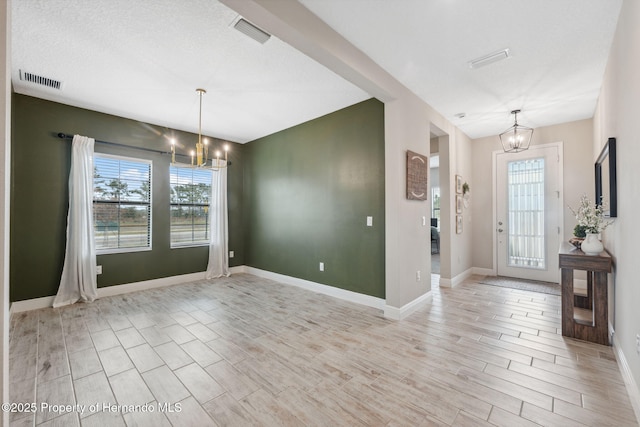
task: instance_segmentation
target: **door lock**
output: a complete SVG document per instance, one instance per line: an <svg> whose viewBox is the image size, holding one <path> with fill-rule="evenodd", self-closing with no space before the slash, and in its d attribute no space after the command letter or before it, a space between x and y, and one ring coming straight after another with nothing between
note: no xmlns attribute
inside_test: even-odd
<svg viewBox="0 0 640 427"><path fill-rule="evenodd" d="M500 228L499 227L498 232L502 233L504 230Z"/></svg>

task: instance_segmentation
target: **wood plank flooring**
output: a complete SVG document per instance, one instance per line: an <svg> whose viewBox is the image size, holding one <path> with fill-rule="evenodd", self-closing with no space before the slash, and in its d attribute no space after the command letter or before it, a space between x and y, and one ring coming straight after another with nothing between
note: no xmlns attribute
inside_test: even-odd
<svg viewBox="0 0 640 427"><path fill-rule="evenodd" d="M245 274L232 277L128 294L58 309L44 309L14 315L11 320L10 349L11 394L13 403L36 403L36 410L11 413L11 426L243 426L247 425L292 426L638 426L613 353L609 347L563 338L560 333L560 296L478 284L479 276L452 289L433 287L433 300L402 322L386 320L379 311ZM59 407L53 405L84 405L84 412Z"/></svg>

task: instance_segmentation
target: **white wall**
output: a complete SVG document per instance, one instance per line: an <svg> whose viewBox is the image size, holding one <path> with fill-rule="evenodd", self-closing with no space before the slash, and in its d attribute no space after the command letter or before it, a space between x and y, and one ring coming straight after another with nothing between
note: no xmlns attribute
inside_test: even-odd
<svg viewBox="0 0 640 427"><path fill-rule="evenodd" d="M422 216L430 217L429 201L418 202L406 199L406 150L422 153L430 153L430 128L432 124L449 135L450 153L448 166L451 173L461 173L470 175L470 152L460 156L455 151L469 146L469 139L430 107L364 54L300 4L296 2L267 0L220 0L226 5L257 25L314 59L385 103L385 258L386 302L393 312L400 313L402 308L426 294L430 289L430 224L422 225ZM466 251L472 233L466 235L450 236L451 252ZM471 268L471 256L463 255L452 271L465 271ZM423 280L416 281L416 273L419 269ZM440 175L441 180L454 179Z"/></svg>
<svg viewBox="0 0 640 427"><path fill-rule="evenodd" d="M592 161L596 159L603 145L609 137L617 138L617 177L618 217L614 225L605 230L604 237L605 248L613 255L615 266L615 281L613 291L615 310L614 324L615 330L614 344L621 350L634 380L636 396L640 396L640 356L636 350L636 334L640 334L640 291L638 261L640 234L638 223L640 208L640 192L638 188L640 181L640 122L638 118L640 97L640 4L637 0L624 0L616 32L609 58L593 124L594 132L593 147L591 151ZM636 406L636 413L640 418L640 408Z"/></svg>
<svg viewBox="0 0 640 427"><path fill-rule="evenodd" d="M451 279L454 284L470 274L473 263L473 212L481 212L475 204L474 190L476 183L472 180L473 160L472 141L462 132L456 128L453 136L450 140L450 173L451 183L449 187L451 198L449 205L451 210L451 234L452 238L451 249ZM470 201L467 207L463 207L462 217L463 221L463 232L459 234L456 231L456 216L455 175L461 175L463 183L467 182L470 187Z"/></svg>
<svg viewBox="0 0 640 427"><path fill-rule="evenodd" d="M0 240L2 244L0 248L0 348L0 394L3 402L9 402L9 366L8 362L9 342L9 205L10 183L10 117L11 95L10 72L10 18L11 12L10 1L4 1L0 7L0 56L3 60L4 66L0 69L0 120ZM0 419L0 425L8 425L8 412L3 412Z"/></svg>
<svg viewBox="0 0 640 427"><path fill-rule="evenodd" d="M581 195L586 194L594 198L594 170L592 154L593 123L590 119L534 129L532 145L538 145L563 141L564 154L563 172L564 190L564 233L563 240L571 239L576 220L566 206L576 207ZM495 228L492 216L493 203L492 196L493 173L492 168L492 152L502 150L498 135L472 141L473 162L473 184L471 184L472 200L476 212L482 212L473 218L473 245L472 256L474 268L493 269L495 252L493 245L493 235Z"/></svg>

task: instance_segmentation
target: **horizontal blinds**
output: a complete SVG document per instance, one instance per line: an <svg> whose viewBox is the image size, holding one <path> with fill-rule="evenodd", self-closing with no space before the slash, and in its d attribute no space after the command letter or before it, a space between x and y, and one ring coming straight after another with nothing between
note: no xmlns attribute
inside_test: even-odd
<svg viewBox="0 0 640 427"><path fill-rule="evenodd" d="M112 250L136 248L149 248L151 243L151 162L96 154L94 158L94 226L96 246L96 250Z"/></svg>
<svg viewBox="0 0 640 427"><path fill-rule="evenodd" d="M180 167L172 165L170 169L170 209L171 223L170 238L172 247L179 246L208 244L210 238L209 205L211 190L212 170L186 167Z"/></svg>

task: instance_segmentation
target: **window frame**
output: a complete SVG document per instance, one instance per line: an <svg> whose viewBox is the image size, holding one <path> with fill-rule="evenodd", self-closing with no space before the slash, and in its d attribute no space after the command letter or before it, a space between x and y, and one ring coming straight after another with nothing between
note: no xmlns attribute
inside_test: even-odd
<svg viewBox="0 0 640 427"><path fill-rule="evenodd" d="M153 161L149 159L138 158L126 156L94 152L94 169L96 158L103 158L121 161L125 161L139 163L149 165L149 198L148 203L122 203L125 204L137 204L143 206L148 205L148 245L146 246L107 248L98 249L96 243L96 255L102 255L151 251L153 248ZM92 204L94 225L94 243L96 240L95 207L96 201L94 196ZM95 192L95 179L94 177L93 186ZM109 202L110 205L115 203Z"/></svg>
<svg viewBox="0 0 640 427"><path fill-rule="evenodd" d="M170 164L169 167L169 239L170 249L175 249L210 246L210 242L211 230L212 232L211 224L209 224L208 229L209 236L206 241L200 241L196 242L192 241L183 243L173 243L172 234L173 229L172 214L172 209L174 206L191 207L206 207L208 216L211 208L211 203L210 196L207 204L199 203L189 203L185 204L172 202L171 197L171 193L173 188L172 177L172 168L181 169L188 169L192 171L205 171L209 173L211 178L209 183L210 189L213 184L213 170L210 169L198 168L188 165ZM193 174L191 177L191 185L193 185Z"/></svg>

